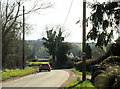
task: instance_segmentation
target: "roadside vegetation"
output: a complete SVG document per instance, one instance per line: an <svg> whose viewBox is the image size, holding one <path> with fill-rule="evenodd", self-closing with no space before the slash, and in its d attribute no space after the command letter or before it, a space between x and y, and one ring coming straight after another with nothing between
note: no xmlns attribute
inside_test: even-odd
<svg viewBox="0 0 120 89"><path fill-rule="evenodd" d="M36 69L32 67L27 67L23 70L24 69L14 69L16 70L10 69L5 69L1 71L2 77L1 79L0 77L0 81L3 80L1 81L8 79L13 78L11 77L21 76L32 73L36 71Z"/></svg>
<svg viewBox="0 0 120 89"><path fill-rule="evenodd" d="M79 77L78 79L71 82L66 86L66 89L70 89L68 88L73 89L77 88L82 89L87 89L89 88L94 89L98 89L96 88L95 88L91 82L89 82L91 81L87 79L86 81L82 82L82 81Z"/></svg>
<svg viewBox="0 0 120 89"><path fill-rule="evenodd" d="M77 80L74 80L69 83L68 84L66 87L66 89L70 89L69 88L73 89L78 88L82 89L89 88L96 89L92 83L91 83L90 79L85 80L87 81L82 81L78 76ZM72 71L81 76L82 76L82 72L81 72L74 67L75 68L69 69ZM90 72L86 72L87 77L88 76L91 76L91 73Z"/></svg>
<svg viewBox="0 0 120 89"><path fill-rule="evenodd" d="M108 65L106 66L108 66L106 70L102 71L98 70L100 71L95 71L97 72L93 74L97 77L95 77L93 83L95 86L96 87L100 88L103 87L109 87L107 89L109 88L114 89L120 89L120 67L115 65L114 66Z"/></svg>
<svg viewBox="0 0 120 89"><path fill-rule="evenodd" d="M40 59L35 59L31 61L33 62L28 62L30 65L35 66L36 65L37 66L42 63L49 63L49 59L39 58Z"/></svg>
<svg viewBox="0 0 120 89"><path fill-rule="evenodd" d="M47 29L46 32L47 37L43 37L42 40L43 40L43 44L47 51L50 55L52 57L51 60L51 65L55 67L59 67L59 68L63 66L61 65L66 65L68 61L67 59L67 55L66 55L72 47L70 43L66 42L63 41L65 40L64 31L65 29L61 26L55 26L57 27L52 27Z"/></svg>
<svg viewBox="0 0 120 89"><path fill-rule="evenodd" d="M46 63L50 63L48 62L28 62L32 65L37 64Z"/></svg>
<svg viewBox="0 0 120 89"><path fill-rule="evenodd" d="M64 30L65 29L60 26L49 27L51 28L46 27L46 36L39 40L35 41L25 41L25 55L26 59L30 65L31 66L32 65L35 67L26 67L23 71L22 66L22 60L21 62L22 57L21 52L22 54L22 45L21 32L23 25L22 20L20 20L20 19L22 15L20 12L22 9L22 4L26 2L19 0L12 1L13 5L9 0L6 1L8 2L1 3L2 7L2 13L3 13L1 17L2 27L2 66L3 70L0 71L0 74L2 74L2 78L0 80L4 80L12 78L12 77L21 76L31 73L36 71L36 69L40 63L46 62L50 62L50 63L53 67L60 68L73 68L69 70L71 70L80 75L82 75L82 63L81 56L82 49L80 44L71 44L67 42L65 42ZM120 38L119 36L117 40L114 39L113 40L114 35L113 33L117 32L118 27L120 23L119 21L120 19L120 10L118 9L120 6L117 1L115 2L110 2L100 3L98 2L93 4L88 2L88 8L89 6L92 10L91 16L87 18L88 24L88 26L90 22L91 28L87 35L87 40L85 48L86 52L86 59L87 57L86 63L86 67L87 71L91 71L90 70L92 65L99 65L99 68L96 67L92 74L88 72L85 74L87 75L92 75L91 84L90 80L82 81L78 78L78 79L71 82L67 85L68 89L69 87L73 88L78 87L84 88L93 87L103 87L110 86L116 89L120 89ZM41 9L46 9L52 7L52 5L49 1L48 3L41 3L41 5L35 4L36 5L33 4L34 9L26 11L26 15L32 13L36 12L37 13ZM71 52L77 57L71 58L69 58L66 54L70 53ZM25 27L27 31L31 30L31 26L29 26L26 22ZM51 56L50 60L46 59L35 59L37 58L41 58L42 55L42 57ZM92 40L96 43L88 44L89 40ZM35 7L38 6L40 7Z"/></svg>
<svg viewBox="0 0 120 89"><path fill-rule="evenodd" d="M41 59L36 59L39 61L49 61L49 59L39 58Z"/></svg>
<svg viewBox="0 0 120 89"><path fill-rule="evenodd" d="M70 69L70 70L80 75L82 75L82 72L81 72L75 68L74 68ZM86 75L91 75L91 73L90 72L86 72Z"/></svg>
<svg viewBox="0 0 120 89"><path fill-rule="evenodd" d="M11 1L7 0L3 0L5 1L1 2L1 7L2 11L1 14L2 34L2 68L4 69L8 68L9 69L14 68L12 69L18 68L22 68L22 62L21 64L22 54L21 56L22 52L22 41L21 36L23 24L23 22L21 18L24 15L20 12L24 9L22 8L25 3L29 3L29 1L28 0L22 1L24 0L17 0L17 1L15 0ZM41 8L42 9L46 10L47 8L51 8L53 4L50 2L46 2L42 1L34 0L32 4L31 3L31 7L35 7L30 9L30 8L26 11L25 15L29 15L35 13L41 12ZM37 45L34 47L31 46L28 42L29 41L25 41L25 56L28 57L33 57L35 53L37 48L39 47L39 49L45 49L38 46L40 45ZM31 25L27 23L25 23L25 34L30 32L33 29ZM36 3L37 2L39 3Z"/></svg>

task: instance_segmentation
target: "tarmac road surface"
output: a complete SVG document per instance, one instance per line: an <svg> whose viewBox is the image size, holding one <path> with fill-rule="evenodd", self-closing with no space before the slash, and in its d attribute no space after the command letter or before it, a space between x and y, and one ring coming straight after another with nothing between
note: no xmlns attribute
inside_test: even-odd
<svg viewBox="0 0 120 89"><path fill-rule="evenodd" d="M2 82L2 87L60 87L69 77L69 73L67 71L61 70L51 70L50 72L44 71L34 74L19 78L19 79L14 80L3 83Z"/></svg>

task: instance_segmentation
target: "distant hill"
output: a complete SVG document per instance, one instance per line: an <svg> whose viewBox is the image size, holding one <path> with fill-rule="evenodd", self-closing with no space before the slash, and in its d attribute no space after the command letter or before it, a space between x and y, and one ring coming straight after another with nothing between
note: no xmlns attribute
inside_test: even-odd
<svg viewBox="0 0 120 89"><path fill-rule="evenodd" d="M34 56L36 56L40 58L42 58L40 57L50 56L43 44L43 41L40 39L36 40L27 40L28 43L30 48L34 54ZM70 44L71 44L73 48L68 51L71 52L75 55L73 56L80 56L82 51L82 43L74 42L70 42ZM92 50L93 56L97 56L93 54L97 53L96 50L100 51L98 49L98 48L95 47L95 43L89 43L90 46Z"/></svg>
<svg viewBox="0 0 120 89"><path fill-rule="evenodd" d="M29 46L31 49L34 56L41 57L50 56L48 52L47 52L45 47L43 45L43 41L39 39L40 40L27 40L27 42L29 45Z"/></svg>

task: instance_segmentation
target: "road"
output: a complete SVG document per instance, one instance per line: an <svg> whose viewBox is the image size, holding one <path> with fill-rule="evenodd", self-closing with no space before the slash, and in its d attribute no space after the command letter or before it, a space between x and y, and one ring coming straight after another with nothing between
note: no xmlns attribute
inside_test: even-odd
<svg viewBox="0 0 120 89"><path fill-rule="evenodd" d="M64 83L68 78L69 77L69 73L67 71L61 70L51 70L51 72L43 71L36 74L34 74L20 78L12 81L6 82L2 84L2 87L60 87L60 85Z"/></svg>

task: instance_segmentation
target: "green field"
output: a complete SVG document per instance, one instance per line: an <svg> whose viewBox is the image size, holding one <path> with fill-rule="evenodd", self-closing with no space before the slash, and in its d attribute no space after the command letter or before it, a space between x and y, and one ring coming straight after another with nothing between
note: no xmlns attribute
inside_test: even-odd
<svg viewBox="0 0 120 89"><path fill-rule="evenodd" d="M37 62L28 62L31 64L38 64L45 63L49 63L49 59L45 59L44 58L40 59L37 59Z"/></svg>
<svg viewBox="0 0 120 89"><path fill-rule="evenodd" d="M28 62L31 64L37 64L46 63L50 63L48 62Z"/></svg>
<svg viewBox="0 0 120 89"><path fill-rule="evenodd" d="M37 59L38 61L41 60L48 60L49 62L49 59Z"/></svg>

